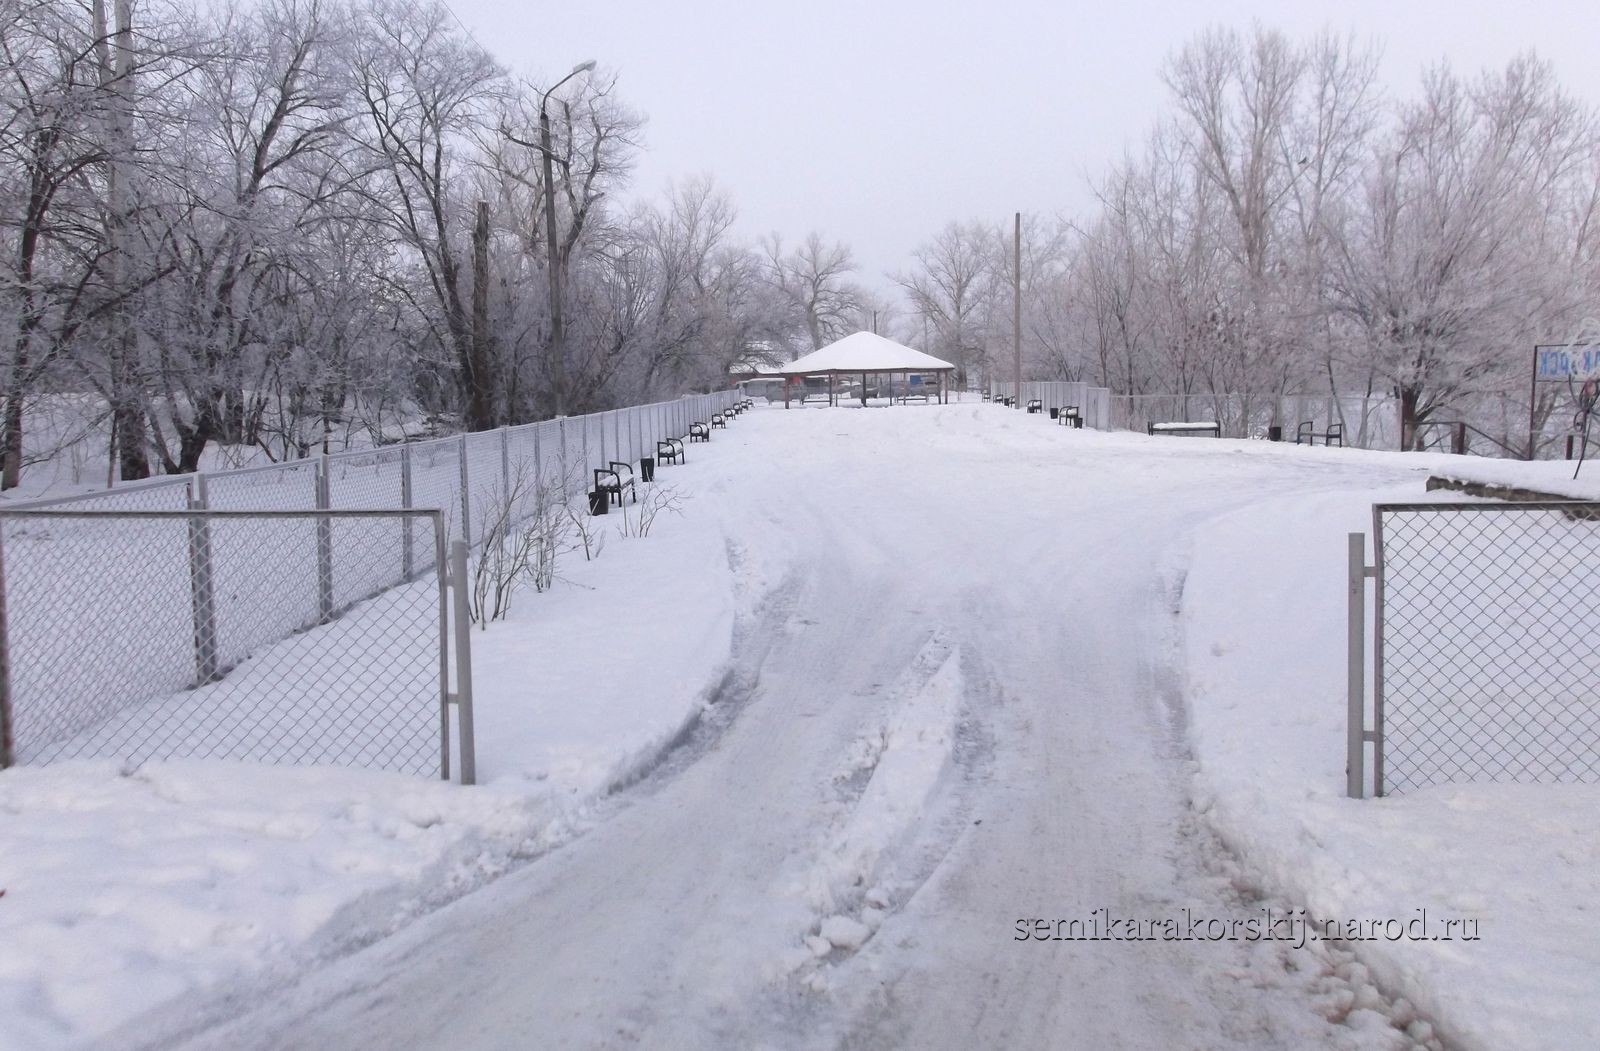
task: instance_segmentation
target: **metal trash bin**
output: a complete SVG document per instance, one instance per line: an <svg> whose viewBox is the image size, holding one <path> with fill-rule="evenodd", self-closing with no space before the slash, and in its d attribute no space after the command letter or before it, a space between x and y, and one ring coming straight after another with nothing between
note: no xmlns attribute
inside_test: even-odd
<svg viewBox="0 0 1600 1051"><path fill-rule="evenodd" d="M589 492L589 506L590 514L595 516L606 515L609 509L609 493L601 488Z"/></svg>
<svg viewBox="0 0 1600 1051"><path fill-rule="evenodd" d="M651 457L642 457L640 461L640 477L643 482L653 482L655 471L655 459Z"/></svg>

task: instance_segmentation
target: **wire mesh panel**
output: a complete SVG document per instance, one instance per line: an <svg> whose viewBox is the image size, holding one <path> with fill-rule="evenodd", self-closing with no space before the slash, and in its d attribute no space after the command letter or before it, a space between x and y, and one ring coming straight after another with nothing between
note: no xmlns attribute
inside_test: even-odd
<svg viewBox="0 0 1600 1051"><path fill-rule="evenodd" d="M582 444L582 471L586 478L588 471L594 467L603 465L604 455L603 445L604 439L603 418L596 413L576 418L583 435Z"/></svg>
<svg viewBox="0 0 1600 1051"><path fill-rule="evenodd" d="M469 494L467 504L471 522L470 538L475 545L481 543L488 523L495 515L498 503L504 499L506 462L503 457L501 430L468 433L465 437Z"/></svg>
<svg viewBox="0 0 1600 1051"><path fill-rule="evenodd" d="M448 540L462 538L461 503L461 441L458 437L413 444L409 447L412 497L412 507L441 510L446 525ZM418 550L419 565L431 564L432 552Z"/></svg>
<svg viewBox="0 0 1600 1051"><path fill-rule="evenodd" d="M189 538L185 528L158 521L133 519L115 513L54 517L41 513L0 517L0 568L4 572L6 645L10 664L6 686L13 701L13 732L19 762L39 761L56 756L64 743L116 714L130 697L147 698L175 693L194 683L196 677L190 580L188 574Z"/></svg>
<svg viewBox="0 0 1600 1051"><path fill-rule="evenodd" d="M419 530L426 528L426 522L397 520L392 529L362 536L336 525L328 530L335 572L334 604L339 608L372 595L376 590L403 582L414 572L416 550L432 554L432 536L423 537ZM326 464L328 505L331 509L353 509L403 508L407 494L406 476L406 451L398 445L330 456ZM412 532L408 551L407 529Z"/></svg>
<svg viewBox="0 0 1600 1051"><path fill-rule="evenodd" d="M1595 660L1592 634L1600 619L1600 503L1378 505L1375 509L1378 569L1377 654L1378 792L1395 793L1435 784L1491 782L1543 783L1600 782L1600 661Z"/></svg>
<svg viewBox="0 0 1600 1051"><path fill-rule="evenodd" d="M279 511L315 509L317 505L319 458L308 458L283 463L205 475L206 506L213 510L236 510Z"/></svg>
<svg viewBox="0 0 1600 1051"><path fill-rule="evenodd" d="M173 758L231 758L279 764L334 763L417 773L435 773L443 760L444 649L443 580L437 577L384 590L373 599L330 613L318 598L326 553L306 544L307 525L349 534L353 547L378 547L401 528L408 512L245 513L177 512L75 514L49 511L0 515L0 568L4 581L5 698L13 717L16 762L39 763L87 756L136 762ZM379 592L388 566L365 577L360 564L340 566L355 591ZM244 599L257 613L249 618L224 616L225 605ZM436 537L443 530L438 515L424 515Z"/></svg>

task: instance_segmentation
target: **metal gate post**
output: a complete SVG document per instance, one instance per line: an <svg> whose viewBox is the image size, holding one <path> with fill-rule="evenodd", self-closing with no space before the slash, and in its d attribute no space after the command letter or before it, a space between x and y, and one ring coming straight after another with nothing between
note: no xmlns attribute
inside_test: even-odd
<svg viewBox="0 0 1600 1051"><path fill-rule="evenodd" d="M193 631L196 666L196 686L216 681L218 670L218 648L213 565L208 515L195 513L188 519L188 541ZM209 508L205 475L197 474L191 493L189 507L191 511L204 512ZM321 579L319 546L319 594Z"/></svg>
<svg viewBox="0 0 1600 1051"><path fill-rule="evenodd" d="M1347 797L1355 799L1363 798L1365 783L1365 744L1367 737L1365 725L1365 601L1367 568L1365 562L1365 535L1353 531L1347 536L1348 564L1347 589Z"/></svg>
<svg viewBox="0 0 1600 1051"><path fill-rule="evenodd" d="M462 541L455 541L451 548L449 577L454 593L454 628L456 651L456 690L451 698L456 703L460 756L460 778L463 785L475 785L475 748L473 712L471 653L471 634L467 545Z"/></svg>
<svg viewBox="0 0 1600 1051"><path fill-rule="evenodd" d="M332 520L326 516L320 516L317 520L316 530L318 595L319 599L319 622L326 622L332 619L334 607L332 532ZM325 451L320 455L317 465L316 490L316 502L318 510L329 510L331 506L331 487L328 455Z"/></svg>
<svg viewBox="0 0 1600 1051"><path fill-rule="evenodd" d="M402 567L403 579L407 581L412 579L414 571L414 532L415 520L409 517L402 517ZM401 445L401 507L409 511L413 506L413 490L411 449L409 443Z"/></svg>
<svg viewBox="0 0 1600 1051"><path fill-rule="evenodd" d="M1372 763L1374 795L1385 796L1385 718L1384 683L1385 640L1384 636L1385 614L1384 551L1381 511L1375 506L1373 514L1374 521L1373 544L1374 564L1367 572L1374 580L1373 647L1373 727L1367 738L1375 743Z"/></svg>

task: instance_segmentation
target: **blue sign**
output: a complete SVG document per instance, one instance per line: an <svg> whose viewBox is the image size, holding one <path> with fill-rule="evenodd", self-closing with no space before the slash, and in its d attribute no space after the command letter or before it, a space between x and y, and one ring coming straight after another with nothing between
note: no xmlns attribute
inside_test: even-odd
<svg viewBox="0 0 1600 1051"><path fill-rule="evenodd" d="M1600 377L1600 345L1554 345L1536 347L1535 381L1556 381L1583 380Z"/></svg>

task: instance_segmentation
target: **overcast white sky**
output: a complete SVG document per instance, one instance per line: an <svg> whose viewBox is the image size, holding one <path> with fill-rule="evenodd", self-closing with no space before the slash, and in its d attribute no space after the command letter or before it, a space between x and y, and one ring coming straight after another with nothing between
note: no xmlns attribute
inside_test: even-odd
<svg viewBox="0 0 1600 1051"><path fill-rule="evenodd" d="M1097 0L1076 3L1009 0L809 0L774 4L751 0L601 0L559 3L518 0L449 0L479 40L515 71L544 80L589 57L618 72L623 97L648 115L647 150L638 167L636 193L656 193L671 179L707 171L734 194L745 235L781 231L791 242L813 229L852 245L866 284L887 291L885 272L905 267L911 250L953 218L1006 222L1013 211L1080 214L1089 208L1088 180L1143 137L1167 101L1158 71L1166 55L1208 25L1248 27L1253 18L1301 39L1324 27L1373 39L1384 48L1384 90L1396 96L1414 91L1423 67L1443 58L1463 72L1500 65L1527 48L1551 61L1568 90L1600 103L1600 0L1537 0L1531 3L1429 0L1329 0L1301 2Z"/></svg>

